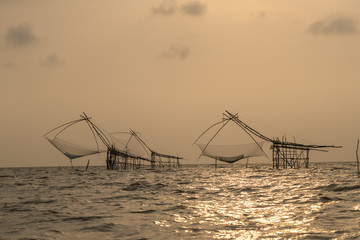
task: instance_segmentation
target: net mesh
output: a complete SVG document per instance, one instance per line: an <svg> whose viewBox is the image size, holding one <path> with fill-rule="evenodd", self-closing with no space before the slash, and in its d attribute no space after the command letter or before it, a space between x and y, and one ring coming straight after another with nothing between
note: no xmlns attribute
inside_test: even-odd
<svg viewBox="0 0 360 240"><path fill-rule="evenodd" d="M71 159L79 158L85 156L91 155L99 153L106 151L104 150L89 147L83 146L69 142L57 137L56 137L52 139L48 138L47 139L51 144L66 156Z"/></svg>
<svg viewBox="0 0 360 240"><path fill-rule="evenodd" d="M259 156L264 156L264 153L261 148L266 141L258 142L258 144L254 143L241 144L235 145L210 145L206 146L206 144L196 144L201 149L203 157L205 156L222 161L230 163L233 163L242 159L247 158Z"/></svg>
<svg viewBox="0 0 360 240"><path fill-rule="evenodd" d="M121 132L123 133L116 133L110 134L110 138L113 145L118 149L125 152L142 157L150 157L149 153L144 148L134 136L131 136L131 134L126 132Z"/></svg>

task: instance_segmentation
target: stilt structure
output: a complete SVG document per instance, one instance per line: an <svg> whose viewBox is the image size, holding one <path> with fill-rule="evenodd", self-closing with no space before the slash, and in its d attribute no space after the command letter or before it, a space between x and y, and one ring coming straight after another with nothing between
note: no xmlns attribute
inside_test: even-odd
<svg viewBox="0 0 360 240"><path fill-rule="evenodd" d="M98 153L107 152L106 157L106 167L108 170L127 169L137 169L146 163L147 163L153 167L159 166L160 167L167 166L176 167L180 167L180 162L179 160L184 158L163 154L157 152L148 147L135 131L130 130L130 137L124 145L121 141L116 141L116 138L109 134L107 134L94 124L88 116L84 112L80 119L69 122L59 126L46 133L44 136L57 149L70 159L71 165L73 159ZM96 144L96 148L92 148L81 146L64 140L58 137L66 129L79 122L86 122L92 133ZM149 157L148 158L134 152L128 147L129 143L132 138L136 139ZM100 149L99 142L103 142L104 147ZM55 132L56 132L55 136L50 137L49 134ZM167 158L169 161L162 161L163 158ZM148 151L150 151L150 155Z"/></svg>
<svg viewBox="0 0 360 240"><path fill-rule="evenodd" d="M287 142L281 141L277 141L272 144L271 148L272 150L273 168L279 169L281 167L286 169L287 168L296 168L305 167L305 168L309 167L309 153L311 149L311 148L304 146L299 146L290 144ZM319 151L319 149L316 150Z"/></svg>
<svg viewBox="0 0 360 240"><path fill-rule="evenodd" d="M150 160L146 158L129 153L125 151L122 151L118 149L113 145L111 145L111 147L107 149L106 165L108 170L113 170L124 169L122 170L131 169L138 169L142 166L142 161L150 162Z"/></svg>
<svg viewBox="0 0 360 240"><path fill-rule="evenodd" d="M231 121L238 125L242 130L246 132L248 136L252 139L257 146L258 150L261 150L266 157L267 156L262 147L261 142L256 141L255 137L271 144L273 167L277 169L282 168L292 168L309 167L309 154L310 150L317 151L322 151L327 152L326 148L340 148L343 146L317 145L307 145L294 142L288 142L285 137L281 140L277 138L272 139L265 136L260 133L246 124L238 118L238 114L233 114L226 110L223 116L223 120L215 124L210 127L203 133L200 136L195 142L207 131L211 128L219 124L223 124L222 126L204 147L198 144L202 151L201 155L209 156L214 158L214 153L211 154L207 153L207 149L209 146L209 144L220 131L227 123ZM260 156L258 151L256 156L255 151L251 151L253 152L247 153L247 157ZM233 157L236 161L241 159L245 157L245 154L241 155L239 154ZM232 163L231 162L226 159L232 159L228 157L221 160L223 161ZM218 155L215 159L220 159ZM248 150L244 148L244 152Z"/></svg>
<svg viewBox="0 0 360 240"><path fill-rule="evenodd" d="M146 163L150 165L152 168L159 167L180 167L180 160L184 158L181 157L159 153L150 148L139 136L138 133L131 129L125 134L130 134L130 136L126 143L124 148L125 150L121 151L113 145L108 149L107 154L107 169L137 169ZM135 140L145 152L148 157L144 157L137 154L132 153L129 145L132 139L136 139ZM119 133L125 133L123 132L116 132Z"/></svg>
<svg viewBox="0 0 360 240"><path fill-rule="evenodd" d="M166 167L164 166L171 167L180 167L180 160L184 158L181 157L160 153L156 151L155 151L151 148L140 138L136 132L130 129L132 136L134 136L143 147L145 149L150 152L151 160L150 159L151 165L152 169L153 168L157 166L160 167ZM163 160L163 158L167 159L168 161Z"/></svg>
<svg viewBox="0 0 360 240"><path fill-rule="evenodd" d="M254 136L264 140L271 143L273 167L277 169L281 168L292 168L309 167L309 154L310 150L327 152L326 148L340 148L343 146L323 145L307 145L294 142L288 142L284 137L281 141L279 138L271 139L263 135L240 120L238 116L226 111L224 115L229 119L236 123L239 126L255 141Z"/></svg>

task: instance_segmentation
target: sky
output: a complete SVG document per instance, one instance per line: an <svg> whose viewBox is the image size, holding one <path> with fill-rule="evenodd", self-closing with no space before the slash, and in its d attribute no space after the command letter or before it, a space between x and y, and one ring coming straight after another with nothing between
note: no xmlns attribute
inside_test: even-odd
<svg viewBox="0 0 360 240"><path fill-rule="evenodd" d="M77 119L84 112L105 129L110 132L134 129L165 152L185 157L184 163L211 163L210 159L198 158L200 152L192 143L211 124L220 121L225 110L238 114L240 119L270 138L286 136L299 142L324 145L342 145L342 149L329 149L328 153L311 152L310 161L355 161L356 142L360 135L360 65L360 0L273 0L132 0L78 0L72 1L46 0L0 0L0 110L0 167L20 167L69 165L68 159L50 145L42 135L60 124ZM230 127L228 140L236 145L241 129ZM77 160L76 164L85 165L88 158ZM104 158L96 160L98 164L104 164Z"/></svg>

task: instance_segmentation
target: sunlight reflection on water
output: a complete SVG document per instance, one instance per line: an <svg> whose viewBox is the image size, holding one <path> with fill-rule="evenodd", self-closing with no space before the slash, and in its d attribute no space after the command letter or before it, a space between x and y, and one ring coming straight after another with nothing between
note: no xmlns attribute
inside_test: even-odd
<svg viewBox="0 0 360 240"><path fill-rule="evenodd" d="M53 169L12 169L0 170L1 190L4 194L0 201L0 232L5 239L31 238L36 239L212 239L354 239L360 238L360 178L356 177L351 168L326 166L320 168L300 169L274 170L267 166L248 168L227 165L216 170L211 166L188 166L181 169L169 170L107 171L101 168L86 172L75 172L70 169L63 170Z"/></svg>
<svg viewBox="0 0 360 240"><path fill-rule="evenodd" d="M304 237L310 233L320 234L325 233L332 233L312 224L318 215L320 215L326 205L334 204L333 200L329 203L319 201L319 193L313 190L316 184L301 177L301 172L296 172L297 178L288 179L283 177L281 183L276 179L266 176L262 179L250 179L246 176L239 177L232 175L226 177L218 175L219 179L201 186L205 190L194 200L186 201L186 204L192 213L186 215L182 214L178 214L174 218L176 222L181 223L191 230L199 229L211 232L212 238L219 239L256 239L262 237L276 238L285 236L289 237L300 236ZM229 186L230 183L239 182L238 187ZM196 190L196 185L191 187Z"/></svg>

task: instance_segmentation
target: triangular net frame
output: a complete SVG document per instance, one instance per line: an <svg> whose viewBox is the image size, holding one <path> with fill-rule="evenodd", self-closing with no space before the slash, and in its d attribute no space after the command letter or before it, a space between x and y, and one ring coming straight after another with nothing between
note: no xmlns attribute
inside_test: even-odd
<svg viewBox="0 0 360 240"><path fill-rule="evenodd" d="M81 115L81 118L73 121L68 122L57 127L49 131L43 135L51 144L63 154L71 160L82 157L101 153L107 150L99 146L99 143L103 143L107 147L111 146L111 142L104 132L90 120L84 112L84 115ZM94 144L97 146L91 147L72 142L61 138L62 134L71 127L80 123L85 123L89 128L94 139Z"/></svg>
<svg viewBox="0 0 360 240"><path fill-rule="evenodd" d="M241 144L221 145L210 144L214 139L220 132L229 122L234 119L225 116L222 120L212 125L208 128L197 138L193 144L197 145L201 151L201 153L199 157L204 156L228 163L234 163L240 160L253 157L262 156L267 156L263 150L263 146L266 141L257 142L251 135L249 135L253 141L253 142ZM200 138L211 129L219 125L222 124L215 133L206 144L196 143Z"/></svg>
<svg viewBox="0 0 360 240"><path fill-rule="evenodd" d="M149 149L144 146L144 144L135 136L139 136L141 134L138 132L136 132L130 129L130 131L126 132L114 132L109 134L112 143L117 149L135 156L139 156L145 158L149 158L151 157L151 153Z"/></svg>

